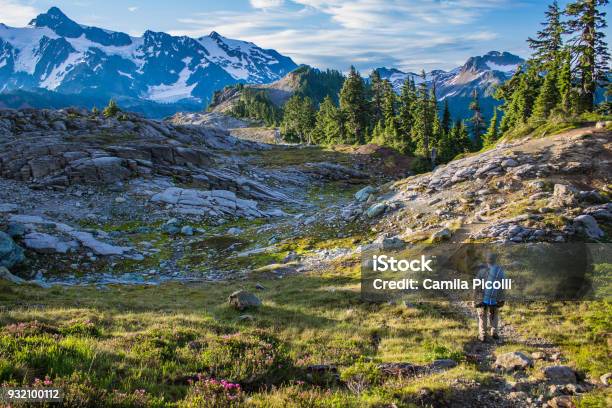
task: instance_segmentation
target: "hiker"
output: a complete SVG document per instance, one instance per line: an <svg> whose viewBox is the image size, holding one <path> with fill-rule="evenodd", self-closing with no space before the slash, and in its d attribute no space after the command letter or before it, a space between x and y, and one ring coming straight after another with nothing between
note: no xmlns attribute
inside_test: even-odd
<svg viewBox="0 0 612 408"><path fill-rule="evenodd" d="M487 328L489 327L492 339L499 339L498 331L499 319L499 308L504 305L504 289L484 289L485 284L479 287L474 289L474 305L477 309L479 324L479 333L478 337L480 341L485 342L487 334ZM489 282L502 281L504 278L504 271L497 263L497 255L491 251L486 258L486 264L479 269L476 279L480 279Z"/></svg>

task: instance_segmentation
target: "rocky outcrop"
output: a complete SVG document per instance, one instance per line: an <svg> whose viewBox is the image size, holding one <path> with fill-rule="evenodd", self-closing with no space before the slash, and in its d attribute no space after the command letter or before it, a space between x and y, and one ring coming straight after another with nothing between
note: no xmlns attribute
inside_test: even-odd
<svg viewBox="0 0 612 408"><path fill-rule="evenodd" d="M187 215L191 215L208 216L216 218L220 215L229 215L237 217L249 217L253 218L271 215L276 215L279 213L268 213L257 208L257 202L238 198L235 193L225 190L218 190L206 191L191 189L187 189L176 187L171 187L160 193L154 195L151 199L153 202L164 203L173 206L176 212Z"/></svg>
<svg viewBox="0 0 612 408"><path fill-rule="evenodd" d="M245 148L256 149L258 145L233 138L225 130L195 126L178 126L163 122L147 120L133 114L121 114L122 120L108 118L82 110L67 109L58 111L26 109L22 110L0 110L0 122L4 136L1 141L3 148L0 158L0 176L45 185L63 186L81 183L109 183L152 174L173 175L191 182L193 176L213 165L216 150L223 149Z"/></svg>
<svg viewBox="0 0 612 408"><path fill-rule="evenodd" d="M77 249L81 246L90 250L95 254L105 256L110 256L112 255L129 257L129 253L133 251L133 248L113 245L100 240L90 232L77 229L66 224L52 221L39 216L21 215L15 215L10 217L11 222L25 225L26 230L30 231L24 238L24 244L29 248L36 251L46 253L65 253L70 250ZM37 231L44 228L54 231L54 234Z"/></svg>
<svg viewBox="0 0 612 408"><path fill-rule="evenodd" d="M201 189L214 190L229 190L243 197L257 200L286 202L290 200L286 195L242 173L241 168L234 160L227 160L223 155L236 150L257 150L267 148L263 145L234 138L225 130L200 126L185 126L144 119L132 113L121 114L122 120L108 118L82 110L69 109L56 111L27 109L23 110L0 110L0 122L6 135L0 142L0 177L28 182L37 187L50 187L61 190L73 185L101 184L108 185L133 179L165 176Z"/></svg>

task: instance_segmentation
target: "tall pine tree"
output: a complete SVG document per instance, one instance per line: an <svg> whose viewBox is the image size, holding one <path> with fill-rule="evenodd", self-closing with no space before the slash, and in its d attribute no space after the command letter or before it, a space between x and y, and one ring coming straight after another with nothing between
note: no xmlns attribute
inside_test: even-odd
<svg viewBox="0 0 612 408"><path fill-rule="evenodd" d="M472 101L469 108L473 112L472 116L470 120L473 139L475 148L479 150L482 145L482 135L485 129L485 121L481 111L478 92L475 88L472 93Z"/></svg>
<svg viewBox="0 0 612 408"><path fill-rule="evenodd" d="M405 81L402 87L399 101L398 124L400 136L403 144L409 152L413 152L415 147L412 138L412 130L414 122L414 116L413 116L416 100L416 88L413 80L409 77Z"/></svg>
<svg viewBox="0 0 612 408"><path fill-rule="evenodd" d="M311 137L315 122L315 109L311 99L308 97L303 98L298 95L293 95L287 102L284 107L284 113L280 128L281 132L286 140L304 143L314 143Z"/></svg>
<svg viewBox="0 0 612 408"><path fill-rule="evenodd" d="M413 112L414 121L412 131L413 139L416 143L416 148L415 152L429 161L431 152L431 145L433 129L433 122L432 107L426 83L426 76L424 71L422 71L422 81L419 85L417 93L417 97L414 105Z"/></svg>
<svg viewBox="0 0 612 408"><path fill-rule="evenodd" d="M371 100L371 108L370 119L375 123L383 119L383 110L384 88L383 81L378 70L373 70L370 74L369 96Z"/></svg>
<svg viewBox="0 0 612 408"><path fill-rule="evenodd" d="M546 21L541 24L545 27L537 33L536 39L530 38L527 40L529 45L534 51L532 57L533 62L546 68L557 59L558 53L561 51L563 44L562 36L564 32L564 28L561 19L561 11L556 0L552 4L548 6L548 10L545 13L546 17Z"/></svg>
<svg viewBox="0 0 612 408"><path fill-rule="evenodd" d="M499 138L498 125L498 108L494 108L494 113L489 124L487 131L483 137L483 147L488 147L494 145Z"/></svg>
<svg viewBox="0 0 612 408"><path fill-rule="evenodd" d="M452 119L448 103L448 99L444 99L444 106L441 124L442 129L445 134L449 134L452 124Z"/></svg>
<svg viewBox="0 0 612 408"><path fill-rule="evenodd" d="M593 111L595 95L598 84L606 81L609 70L609 54L604 31L607 26L606 15L602 10L609 2L608 0L578 0L567 5L565 13L568 17L567 26L568 32L573 35L570 43L580 78L580 100L579 109L585 111Z"/></svg>
<svg viewBox="0 0 612 408"><path fill-rule="evenodd" d="M573 89L573 82L571 62L571 55L570 51L566 49L560 54L561 64L557 78L557 89L559 93L559 104L558 106L563 113L570 116L574 111L575 99Z"/></svg>
<svg viewBox="0 0 612 408"><path fill-rule="evenodd" d="M345 139L343 129L343 123L341 113L334 103L331 97L328 95L323 100L316 115L315 126L312 133L315 143L324 144L340 144L345 142Z"/></svg>
<svg viewBox="0 0 612 408"><path fill-rule="evenodd" d="M346 79L340 92L340 109L345 121L345 129L348 143L357 143L361 144L365 143L367 119L367 102L366 98L365 85L362 77L352 65L350 71Z"/></svg>

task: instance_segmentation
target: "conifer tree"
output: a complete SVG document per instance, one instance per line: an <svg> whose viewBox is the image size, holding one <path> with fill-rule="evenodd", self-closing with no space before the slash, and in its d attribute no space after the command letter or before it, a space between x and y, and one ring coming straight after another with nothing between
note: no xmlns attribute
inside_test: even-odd
<svg viewBox="0 0 612 408"><path fill-rule="evenodd" d="M448 103L448 99L444 99L444 107L442 119L441 124L442 130L446 135L450 132L452 124L452 120L450 112Z"/></svg>
<svg viewBox="0 0 612 408"><path fill-rule="evenodd" d="M547 68L551 63L555 61L563 45L562 36L564 32L564 28L561 19L561 11L556 0L552 4L548 6L548 10L545 13L546 17L546 21L541 24L545 27L542 30L538 31L535 39L530 37L527 41L529 45L534 51L532 57L532 62Z"/></svg>
<svg viewBox="0 0 612 408"><path fill-rule="evenodd" d="M431 151L432 127L433 123L432 122L433 117L431 114L431 104L429 94L425 80L426 76L424 71L422 71L422 81L419 85L415 105L413 112L414 121L412 131L413 139L416 143L416 153L421 156L429 160Z"/></svg>
<svg viewBox="0 0 612 408"><path fill-rule="evenodd" d="M414 82L411 78L407 78L402 87L399 102L398 122L399 134L403 144L409 152L413 152L415 147L412 138L412 131L414 120L413 114L415 109L416 93Z"/></svg>
<svg viewBox="0 0 612 408"><path fill-rule="evenodd" d="M116 102L114 99L110 99L108 105L104 108L103 112L103 116L107 118L112 117L116 115L121 111Z"/></svg>
<svg viewBox="0 0 612 408"><path fill-rule="evenodd" d="M344 136L342 126L342 118L339 110L334 103L331 97L328 95L323 100L316 115L315 126L312 133L312 136L315 143L324 144L344 143Z"/></svg>
<svg viewBox="0 0 612 408"><path fill-rule="evenodd" d="M577 0L567 5L564 13L568 16L567 31L574 36L570 41L580 79L580 103L578 107L580 111L593 111L595 92L599 83L606 82L609 71L609 61L610 57L605 37L604 30L607 26L606 15L602 10L609 2L608 0Z"/></svg>
<svg viewBox="0 0 612 408"><path fill-rule="evenodd" d="M401 152L406 153L409 151L409 145L402 136L399 127L397 113L397 97L390 82L387 80L383 80L383 94L384 94L382 110L383 110L384 130L384 137L386 141L386 144Z"/></svg>
<svg viewBox="0 0 612 408"><path fill-rule="evenodd" d="M280 128L281 132L286 140L295 141L302 143L313 143L311 136L315 123L315 110L311 99L308 97L303 98L298 95L294 95L285 103L283 119Z"/></svg>
<svg viewBox="0 0 612 408"><path fill-rule="evenodd" d="M557 87L558 83L558 73L554 64L550 64L549 69L544 79L543 85L541 86L539 94L536 99L531 117L536 120L543 120L547 119L554 108L559 104L560 100L559 91Z"/></svg>
<svg viewBox="0 0 612 408"><path fill-rule="evenodd" d="M450 161L456 156L461 153L464 153L470 151L472 145L469 138L469 135L463 121L457 120L451 128L448 133L443 135L438 144L438 163L444 163Z"/></svg>
<svg viewBox="0 0 612 408"><path fill-rule="evenodd" d="M494 112L488 127L487 131L483 137L483 146L486 147L492 146L499 138L498 125L498 109L495 107Z"/></svg>
<svg viewBox="0 0 612 408"><path fill-rule="evenodd" d="M378 70L373 70L370 74L369 78L370 80L369 92L371 100L371 109L370 118L374 123L378 123L383 117L384 86L383 81Z"/></svg>
<svg viewBox="0 0 612 408"><path fill-rule="evenodd" d="M479 149L482 145L482 135L485 129L485 121L481 111L478 94L478 92L475 88L472 93L472 101L469 107L473 114L470 120L474 144L475 149Z"/></svg>
<svg viewBox="0 0 612 408"><path fill-rule="evenodd" d="M463 153L468 152L473 149L473 145L470 139L469 134L467 128L463 120L458 120L456 128L457 128L457 132L454 138L454 142L456 143L457 147L458 153Z"/></svg>
<svg viewBox="0 0 612 408"><path fill-rule="evenodd" d="M534 101L538 94L541 80L538 70L535 66L530 66L525 73L520 68L510 81L498 88L496 96L499 98L504 99L504 103L502 107L504 114L500 126L500 132L504 133L516 126L526 123L532 113Z"/></svg>
<svg viewBox="0 0 612 408"><path fill-rule="evenodd" d="M367 103L365 95L365 87L363 79L352 65L350 71L346 79L340 92L340 109L343 115L345 122L345 129L348 143L357 143L362 144L365 142L366 132L367 110Z"/></svg>
<svg viewBox="0 0 612 408"><path fill-rule="evenodd" d="M559 93L559 107L564 114L569 115L573 113L573 100L575 99L573 96L573 84L571 62L571 53L566 49L560 56L562 63L557 78L557 89Z"/></svg>

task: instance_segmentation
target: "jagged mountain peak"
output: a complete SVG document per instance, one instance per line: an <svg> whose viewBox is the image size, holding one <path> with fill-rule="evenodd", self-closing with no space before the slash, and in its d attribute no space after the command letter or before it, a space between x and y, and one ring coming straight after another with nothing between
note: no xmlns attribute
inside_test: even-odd
<svg viewBox="0 0 612 408"><path fill-rule="evenodd" d="M273 50L262 49L253 43L226 38L215 32L197 39L185 36L176 36L163 32L148 30L140 37L132 37L125 33L78 24L56 7L51 7L48 11L37 16L25 28L0 27L0 92L30 92L49 91L62 94L94 94L101 99L113 97L160 103L194 103L194 109L200 109L207 104L215 90L240 82L260 84L270 83L283 77L297 66L291 59Z"/></svg>
<svg viewBox="0 0 612 408"><path fill-rule="evenodd" d="M448 99L449 104L457 117L469 117L469 100L475 89L481 97L481 103L486 116L490 114L494 105L498 103L492 97L495 87L510 78L516 70L524 61L521 57L505 51L491 51L483 55L471 57L462 65L448 71L440 70L432 70L426 74L426 81L429 87L435 84L437 96L440 101ZM422 82L422 77L416 73L404 72L394 68L379 68L378 71L383 79L388 79L399 94L406 79L413 78L417 84Z"/></svg>
<svg viewBox="0 0 612 408"><path fill-rule="evenodd" d="M517 67L525 61L518 56L507 52L491 51L484 55L472 57L463 65L462 70L469 71L485 71L490 70L510 73L516 71Z"/></svg>
<svg viewBox="0 0 612 408"><path fill-rule="evenodd" d="M52 7L45 13L39 14L38 16L30 21L29 25L36 28L47 27L59 35L72 38L80 37L84 29L78 24L69 18L57 7Z"/></svg>

